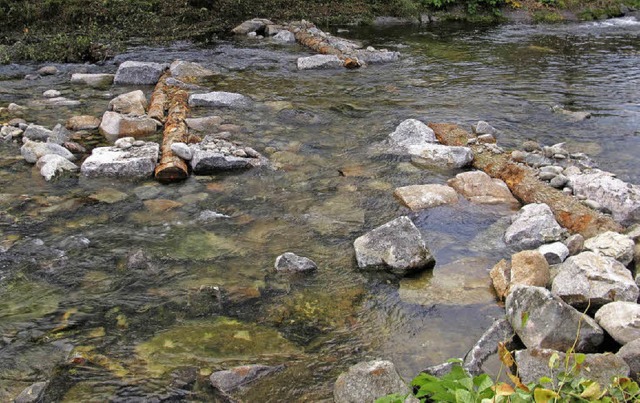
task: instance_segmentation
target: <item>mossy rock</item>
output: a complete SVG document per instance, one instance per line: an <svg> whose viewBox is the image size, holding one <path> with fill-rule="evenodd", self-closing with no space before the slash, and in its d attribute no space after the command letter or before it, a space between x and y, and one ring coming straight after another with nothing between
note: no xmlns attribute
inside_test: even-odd
<svg viewBox="0 0 640 403"><path fill-rule="evenodd" d="M0 287L0 330L5 330L13 323L22 322L43 317L56 311L60 300L61 296L58 290L20 276L9 281Z"/></svg>

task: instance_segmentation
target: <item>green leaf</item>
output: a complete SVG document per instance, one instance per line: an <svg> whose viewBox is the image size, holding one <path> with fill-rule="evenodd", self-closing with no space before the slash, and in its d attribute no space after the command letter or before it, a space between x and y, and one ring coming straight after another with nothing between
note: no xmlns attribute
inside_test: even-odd
<svg viewBox="0 0 640 403"><path fill-rule="evenodd" d="M555 369L559 366L558 365L559 356L557 352L554 352L550 358L549 361L548 365L550 369Z"/></svg>
<svg viewBox="0 0 640 403"><path fill-rule="evenodd" d="M579 365L583 363L584 363L585 359L586 359L586 355L581 353L575 353L574 356L575 362Z"/></svg>
<svg viewBox="0 0 640 403"><path fill-rule="evenodd" d="M478 391L478 392L482 392L486 390L491 388L494 384L493 380L491 378L488 374L482 374L473 378L473 382L476 387L477 387Z"/></svg>
<svg viewBox="0 0 640 403"><path fill-rule="evenodd" d="M463 359L459 358L451 358L446 361L447 363L462 364L464 362Z"/></svg>
<svg viewBox="0 0 640 403"><path fill-rule="evenodd" d="M474 391L474 387L473 380L470 378L463 378L459 380L458 381L460 385L461 385L467 390L471 392Z"/></svg>
<svg viewBox="0 0 640 403"><path fill-rule="evenodd" d="M458 380L464 378L468 378L469 376L464 369L460 366L457 365L452 368L450 372L442 377L443 380Z"/></svg>
<svg viewBox="0 0 640 403"><path fill-rule="evenodd" d="M475 400L471 392L462 389L458 389L455 393L455 402L458 403L475 403Z"/></svg>
<svg viewBox="0 0 640 403"><path fill-rule="evenodd" d="M549 377L544 376L540 378L539 381L540 384L547 383L553 383L553 379L549 378Z"/></svg>
<svg viewBox="0 0 640 403"><path fill-rule="evenodd" d="M403 403L405 400L409 395L410 394L401 395L403 394L392 394L377 399L376 398L375 403Z"/></svg>
<svg viewBox="0 0 640 403"><path fill-rule="evenodd" d="M524 328L526 325L529 319L529 312L523 312L521 316L521 328Z"/></svg>
<svg viewBox="0 0 640 403"><path fill-rule="evenodd" d="M534 398L536 403L546 403L550 402L559 397L557 393L552 390L542 388L538 388L534 390Z"/></svg>
<svg viewBox="0 0 640 403"><path fill-rule="evenodd" d="M602 393L602 390L600 385L596 382L591 382L586 388L580 395L580 397L587 399L592 400L598 399Z"/></svg>

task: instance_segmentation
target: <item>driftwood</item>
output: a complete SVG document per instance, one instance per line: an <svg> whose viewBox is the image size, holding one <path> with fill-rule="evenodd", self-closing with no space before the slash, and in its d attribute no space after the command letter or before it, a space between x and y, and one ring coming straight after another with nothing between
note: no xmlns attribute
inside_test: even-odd
<svg viewBox="0 0 640 403"><path fill-rule="evenodd" d="M162 182L174 182L188 178L188 168L185 162L179 157L175 155L171 149L172 144L178 142L188 143L188 132L185 120L188 113L188 94L186 90L171 86L165 86L165 92L167 97L168 109L168 115L165 122L162 146L161 148L162 154L159 165L155 168L155 178Z"/></svg>
<svg viewBox="0 0 640 403"><path fill-rule="evenodd" d="M167 90L166 80L171 74L167 71L162 75L157 84L151 96L150 102L147 114L150 117L157 120L162 123L165 123L166 117L165 113L168 107Z"/></svg>
<svg viewBox="0 0 640 403"><path fill-rule="evenodd" d="M573 197L562 192L539 180L535 175L535 171L527 166L511 161L508 153L498 154L494 153L482 145L471 145L474 155L473 167L483 171L492 177L503 180L507 185L515 197L525 204L532 203L545 203L550 207L559 223L573 233L578 233L588 238L607 231L621 232L623 228L611 218L589 208ZM430 123L429 125L434 131L438 140L443 144L447 145L464 146L472 135L454 124L438 124Z"/></svg>

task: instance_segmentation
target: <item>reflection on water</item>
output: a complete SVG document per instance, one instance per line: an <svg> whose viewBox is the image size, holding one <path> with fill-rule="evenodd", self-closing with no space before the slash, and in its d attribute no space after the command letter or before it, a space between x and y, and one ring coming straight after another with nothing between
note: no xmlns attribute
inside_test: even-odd
<svg viewBox="0 0 640 403"><path fill-rule="evenodd" d="M633 19L551 26L512 25L480 28L438 26L351 29L347 34L374 46L398 47L405 57L398 63L352 71L295 71L295 59L307 50L255 41L226 42L205 50L183 42L167 48L134 48L104 66L59 65L62 74L27 82L19 78L40 66L0 66L0 102L28 105L42 99L42 92L55 87L67 98L81 100L80 107L33 107L24 112L25 120L51 127L76 114L102 115L112 97L133 89L129 87L91 89L68 84L70 72L114 72L118 63L127 59L165 62L177 59L197 61L222 73L203 86L246 94L258 102L251 111L194 109L192 116L219 115L232 131L232 138L267 154L277 169L192 178L183 183L163 186L151 181L132 182L70 177L50 184L19 158L18 144L0 144L0 396L6 401L36 381L52 379L51 398L63 401L151 398L211 400L205 379L212 371L242 364L287 364L284 370L260 381L244 395L249 402L269 396L273 401L330 398L333 381L349 364L372 358L392 359L407 379L425 367L463 354L501 312L489 289L487 271L509 252L501 238L512 210L495 206L476 206L466 202L412 214L393 199L393 188L412 184L443 183L457 172L417 168L406 159L377 155L370 150L405 118L456 122L466 126L482 118L500 130L499 143L513 147L530 138L547 144L565 141L577 151L584 151L624 179L640 182L637 159L639 140L640 25ZM352 240L364 232L402 214L409 214L423 233L438 262L434 271L400 281L358 271L353 257ZM276 257L287 250L316 260L320 270L309 276L280 277L271 270ZM551 112L556 103L572 110L593 112L592 119L575 123ZM88 148L105 143L99 136L91 135L84 141Z"/></svg>

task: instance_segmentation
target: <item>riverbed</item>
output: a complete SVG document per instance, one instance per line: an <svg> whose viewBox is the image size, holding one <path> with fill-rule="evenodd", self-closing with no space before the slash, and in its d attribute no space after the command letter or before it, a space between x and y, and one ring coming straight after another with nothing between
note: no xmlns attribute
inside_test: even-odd
<svg viewBox="0 0 640 403"><path fill-rule="evenodd" d="M471 124L483 119L499 130L498 143L509 150L532 138L546 146L565 141L570 151L587 153L604 169L631 183L640 183L640 23L632 17L605 21L554 25L455 26L447 25L330 28L333 33L376 47L402 52L401 61L354 70L296 71L295 60L310 53L301 47L248 38L222 41L208 47L179 42L163 48L137 45L101 65L55 65L62 73L26 81L41 65L0 66L0 106L13 102L27 106L24 119L50 128L80 113L100 117L113 97L140 87L115 86L95 89L69 84L72 72L113 72L126 59L167 63L178 59L197 62L220 73L202 84L204 90L239 92L257 101L250 111L194 109L191 116L221 115L230 137L267 155L274 168L211 176L193 176L183 183L162 185L152 180L134 181L69 177L48 183L20 157L19 144L0 144L0 400L9 400L35 381L50 381L48 399L58 401L213 400L206 378L212 372L243 364L284 365L284 369L257 382L240 394L245 401L319 401L331 398L334 379L353 363L376 358L391 359L407 381L422 369L465 354L493 320L504 314L491 289L488 271L499 260L512 254L501 239L514 211L502 206L479 206L461 200L456 204L412 213L392 197L398 186L444 182L460 171L423 167L403 158L377 152L376 146L404 119L415 118L427 122L454 122L470 129ZM352 246L354 238L400 215L409 215L423 234L436 260L435 269L405 280L358 270ZM311 275L281 276L272 271L276 256L289 251L313 259L320 268ZM77 107L44 106L42 93L53 88L82 103ZM592 118L577 122L551 109L557 104L567 110L591 112ZM86 147L107 144L96 134L87 136ZM143 264L131 266L129 257L140 250L145 257ZM222 214L218 218L202 220L204 210ZM154 87L141 87L149 96Z"/></svg>

